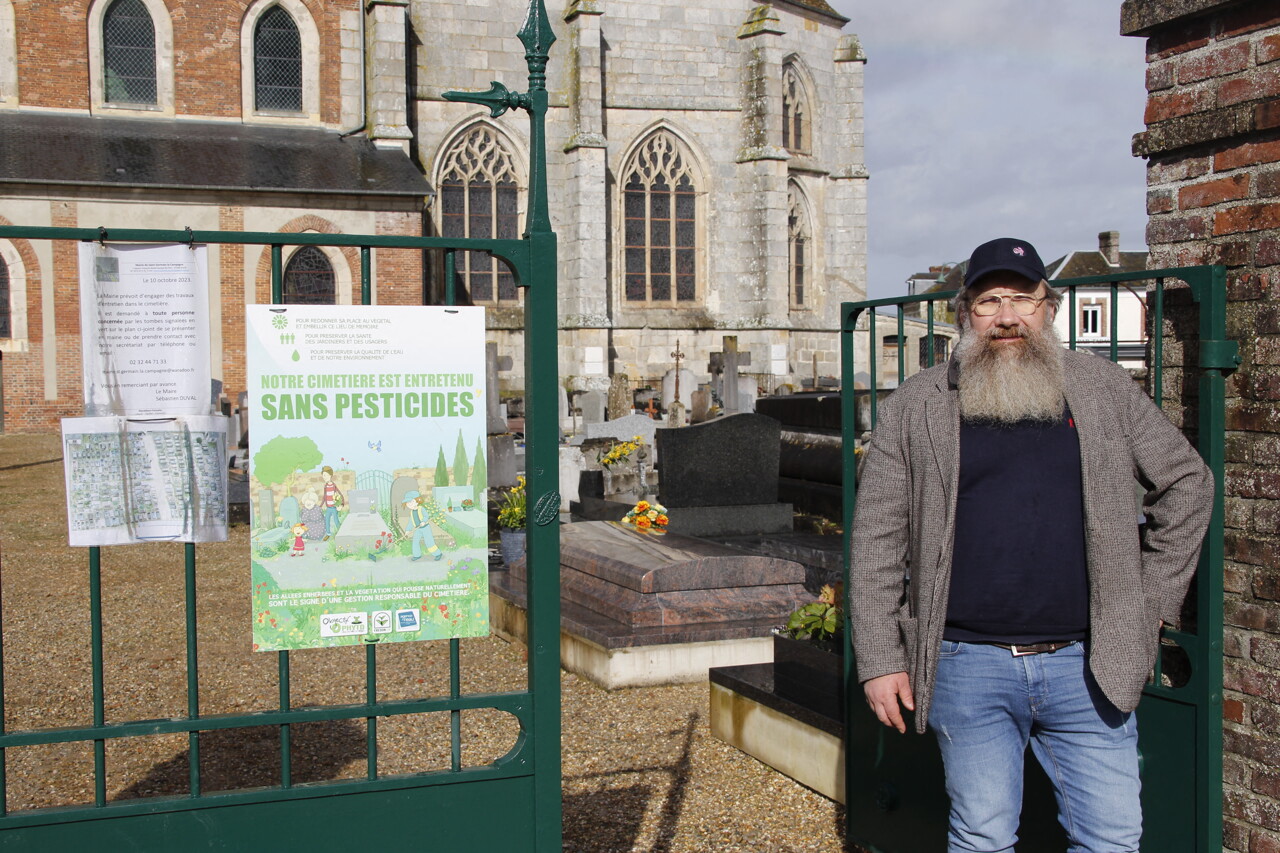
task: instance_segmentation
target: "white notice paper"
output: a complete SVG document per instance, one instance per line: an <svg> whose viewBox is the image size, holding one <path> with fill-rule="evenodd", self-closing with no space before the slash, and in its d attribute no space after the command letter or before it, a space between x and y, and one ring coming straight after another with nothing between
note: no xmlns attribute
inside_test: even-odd
<svg viewBox="0 0 1280 853"><path fill-rule="evenodd" d="M206 245L101 245L87 241L79 247L80 287L85 413L91 416L129 416L208 414L211 403L211 374Z"/></svg>
<svg viewBox="0 0 1280 853"><path fill-rule="evenodd" d="M227 539L227 489L226 446L229 418L208 415L139 421L113 417L63 419L62 424L69 535L71 546L98 546L160 540L191 542Z"/></svg>

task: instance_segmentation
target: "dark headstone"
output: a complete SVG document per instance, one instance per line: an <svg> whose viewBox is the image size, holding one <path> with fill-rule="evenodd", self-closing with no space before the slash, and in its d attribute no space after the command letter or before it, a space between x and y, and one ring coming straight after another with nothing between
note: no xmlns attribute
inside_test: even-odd
<svg viewBox="0 0 1280 853"><path fill-rule="evenodd" d="M658 429L656 438L661 468L659 502L669 508L723 506L739 506L777 503L781 427L778 421L759 414L737 414L680 429Z"/></svg>

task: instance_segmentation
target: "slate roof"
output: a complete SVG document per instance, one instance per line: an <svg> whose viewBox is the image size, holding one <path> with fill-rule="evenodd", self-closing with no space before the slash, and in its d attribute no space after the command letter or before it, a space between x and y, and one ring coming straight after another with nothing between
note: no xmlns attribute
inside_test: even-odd
<svg viewBox="0 0 1280 853"><path fill-rule="evenodd" d="M1141 271L1146 269L1147 252L1123 251L1119 252L1119 265L1112 267L1098 250L1071 252L1047 265L1048 280L1065 279Z"/></svg>
<svg viewBox="0 0 1280 853"><path fill-rule="evenodd" d="M210 122L108 118L73 115L6 111L0 118L0 185L16 183L99 187L274 192L405 197L429 196L433 190L407 155L398 149L380 149L364 136L341 137L337 132L308 128L286 128Z"/></svg>

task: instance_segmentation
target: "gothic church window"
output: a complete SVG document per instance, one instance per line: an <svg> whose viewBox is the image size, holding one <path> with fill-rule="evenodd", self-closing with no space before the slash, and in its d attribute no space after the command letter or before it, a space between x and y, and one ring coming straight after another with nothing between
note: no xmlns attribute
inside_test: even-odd
<svg viewBox="0 0 1280 853"><path fill-rule="evenodd" d="M659 130L641 145L624 171L623 219L624 235L624 298L629 303L674 306L691 304L698 298L697 269L698 234L699 230L697 189L688 157L672 134Z"/></svg>
<svg viewBox="0 0 1280 853"><path fill-rule="evenodd" d="M515 239L519 236L520 226L519 204L520 190L514 159L499 136L491 127L479 125L460 138L443 157L439 193L441 235L446 237ZM510 267L485 252L457 252L455 274L474 304L517 303L520 296Z"/></svg>
<svg viewBox="0 0 1280 853"><path fill-rule="evenodd" d="M4 259L0 256L0 338L8 339L12 337L11 310L11 294L9 268Z"/></svg>
<svg viewBox="0 0 1280 853"><path fill-rule="evenodd" d="M111 103L157 104L156 51L155 29L151 16L142 0L116 0L106 10L102 22L103 76L104 100Z"/></svg>
<svg viewBox="0 0 1280 853"><path fill-rule="evenodd" d="M300 33L291 15L278 4L267 10L259 19L254 31L254 74L255 110L299 112L303 109L303 64Z"/></svg>
<svg viewBox="0 0 1280 853"><path fill-rule="evenodd" d="M795 154L810 154L810 120L808 100L803 84L793 64L786 64L783 71L783 124L782 139L783 147Z"/></svg>
<svg viewBox="0 0 1280 853"><path fill-rule="evenodd" d="M810 234L809 218L804 199L793 180L788 187L788 227L790 304L792 308L804 308L806 304L806 291L812 268L812 245Z"/></svg>
<svg viewBox="0 0 1280 853"><path fill-rule="evenodd" d="M316 246L303 246L291 257L286 266L283 278L283 300L285 304L314 304L329 305L336 304L336 287L334 270L326 254Z"/></svg>

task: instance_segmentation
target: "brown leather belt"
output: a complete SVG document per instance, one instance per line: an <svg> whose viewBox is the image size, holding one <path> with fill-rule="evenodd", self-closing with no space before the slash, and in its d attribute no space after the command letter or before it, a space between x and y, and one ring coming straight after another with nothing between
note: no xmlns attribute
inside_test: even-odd
<svg viewBox="0 0 1280 853"><path fill-rule="evenodd" d="M1054 652L1072 645L1079 641L1051 641L1032 644L1015 644L989 643L991 645L1011 651L1014 657Z"/></svg>

